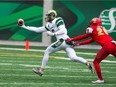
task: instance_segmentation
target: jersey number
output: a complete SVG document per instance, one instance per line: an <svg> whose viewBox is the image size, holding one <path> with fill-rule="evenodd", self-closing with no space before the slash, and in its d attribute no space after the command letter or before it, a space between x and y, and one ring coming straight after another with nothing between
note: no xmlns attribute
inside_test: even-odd
<svg viewBox="0 0 116 87"><path fill-rule="evenodd" d="M105 35L103 34L108 34L105 28L101 29L103 28L97 28L98 34L98 36Z"/></svg>

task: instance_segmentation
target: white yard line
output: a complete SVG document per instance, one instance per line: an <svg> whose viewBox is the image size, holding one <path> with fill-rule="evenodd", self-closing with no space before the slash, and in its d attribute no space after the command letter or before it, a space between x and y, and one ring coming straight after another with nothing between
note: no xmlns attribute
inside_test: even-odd
<svg viewBox="0 0 116 87"><path fill-rule="evenodd" d="M103 62L112 63L116 63L116 61L106 60L101 61ZM56 58L58 59L69 60L71 59L69 58ZM93 59L86 59L89 61L93 61Z"/></svg>
<svg viewBox="0 0 116 87"><path fill-rule="evenodd" d="M24 66L24 67L31 67L32 69L33 67L39 67L39 65L35 65L34 64L32 65L32 64L13 64L13 63L0 63L0 65L5 65L8 66L11 65L12 66L12 65L15 65L15 66ZM77 66L74 65L74 66L71 66L71 67L60 67L60 66L56 67L55 68L50 66L46 66L46 68L50 69L49 68L54 68L54 71L56 69L68 70L71 69L71 70L82 70L82 69L73 69L76 68ZM105 69L108 68L109 69L110 68L110 69L115 69L115 66L114 67L104 67L102 66L102 68L105 68ZM88 69L84 69L84 70L88 70ZM85 68L86 68L86 65ZM79 66L78 66L79 67Z"/></svg>
<svg viewBox="0 0 116 87"><path fill-rule="evenodd" d="M94 85L92 86L96 85L100 85L111 86L115 86L116 84L105 84L107 83L101 84L91 84L93 83L89 84L83 83L85 84L77 83L19 83L15 82L13 83L0 83L0 85L41 85L39 86L44 85L55 85L53 84L61 86L65 85L66 86L73 84L71 85L78 85L76 86L80 85L84 86L85 85L92 85L90 86Z"/></svg>
<svg viewBox="0 0 116 87"><path fill-rule="evenodd" d="M12 63L0 63L0 65L12 65Z"/></svg>
<svg viewBox="0 0 116 87"><path fill-rule="evenodd" d="M55 70L49 69L50 70L46 69L46 73L48 71L57 72L55 71L65 72L63 71L70 72L84 72L82 73L90 72L90 70L88 69L71 69L70 71L70 67L68 70L64 69L59 68L61 69L57 70L59 69L53 69ZM15 71L22 71L23 70L28 71L32 71L32 69L25 69L21 68L23 69L0 69L0 71L12 71L10 70ZM115 72L111 72L106 70L101 71L107 73L114 73L115 75ZM115 68L114 67L114 69L115 69Z"/></svg>
<svg viewBox="0 0 116 87"><path fill-rule="evenodd" d="M59 77L70 78L68 77L72 78L81 77L87 78L88 77L93 78L97 76L86 76L88 75L84 76L80 76L74 75L75 76L63 75L44 75L41 77L53 77L54 78L58 77L61 78ZM33 76L38 77L36 76L40 77L39 76L35 74L31 75L23 74L24 75L20 74L0 74L0 76L13 76L17 77L15 76L20 77L35 77ZM109 77L112 78L116 78L116 77Z"/></svg>
<svg viewBox="0 0 116 87"><path fill-rule="evenodd" d="M90 76L85 75L87 76L81 76L73 75L75 76L63 75L43 75L43 79L45 77L58 78L81 78L79 77L86 78L95 78L97 76L92 76L94 75ZM38 76L39 79L40 77L38 75L34 74L33 75L29 75L23 74L24 75L20 74L0 74L0 76L10 76L14 77L12 76L17 77L37 77ZM111 79L116 79L116 77L106 77L107 80L108 78Z"/></svg>

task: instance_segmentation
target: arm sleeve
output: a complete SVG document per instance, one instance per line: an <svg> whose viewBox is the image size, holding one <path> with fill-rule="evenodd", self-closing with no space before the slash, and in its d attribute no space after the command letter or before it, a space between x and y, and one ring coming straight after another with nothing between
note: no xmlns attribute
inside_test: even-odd
<svg viewBox="0 0 116 87"><path fill-rule="evenodd" d="M89 27L86 29L86 34L80 35L76 37L70 39L73 41L84 39L89 37L89 35L90 37L93 32L93 28Z"/></svg>
<svg viewBox="0 0 116 87"><path fill-rule="evenodd" d="M89 39L78 43L81 45L89 44L90 43L94 41L92 38Z"/></svg>
<svg viewBox="0 0 116 87"><path fill-rule="evenodd" d="M44 26L40 27L37 27L27 26L23 25L25 26L20 26L23 28L31 31L38 32L43 32L47 31L45 27Z"/></svg>
<svg viewBox="0 0 116 87"><path fill-rule="evenodd" d="M61 25L57 28L59 28L59 30L55 32L55 35L61 35L67 33L67 31L64 25Z"/></svg>
<svg viewBox="0 0 116 87"><path fill-rule="evenodd" d="M75 41L87 38L91 35L87 34L82 34L84 35L80 35L70 39L72 40L70 41Z"/></svg>

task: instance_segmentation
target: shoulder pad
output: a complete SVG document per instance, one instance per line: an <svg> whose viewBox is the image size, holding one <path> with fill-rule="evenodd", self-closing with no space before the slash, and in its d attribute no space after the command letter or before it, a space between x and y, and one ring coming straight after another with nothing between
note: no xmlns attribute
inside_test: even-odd
<svg viewBox="0 0 116 87"><path fill-rule="evenodd" d="M56 22L57 27L64 24L64 22L62 18L61 17L57 17Z"/></svg>
<svg viewBox="0 0 116 87"><path fill-rule="evenodd" d="M91 34L93 31L94 30L90 27L89 26L86 30L87 35L88 34Z"/></svg>

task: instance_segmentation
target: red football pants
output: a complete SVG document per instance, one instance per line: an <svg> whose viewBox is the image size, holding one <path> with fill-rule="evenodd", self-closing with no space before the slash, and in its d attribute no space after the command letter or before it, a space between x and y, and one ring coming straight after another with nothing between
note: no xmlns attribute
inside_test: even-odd
<svg viewBox="0 0 116 87"><path fill-rule="evenodd" d="M114 55L116 58L116 44L111 43L113 42L109 42L107 43L103 46L102 47L97 54L93 62L94 64L95 69L99 79L102 80L103 80L103 79L100 66L99 63L103 60L110 54Z"/></svg>

